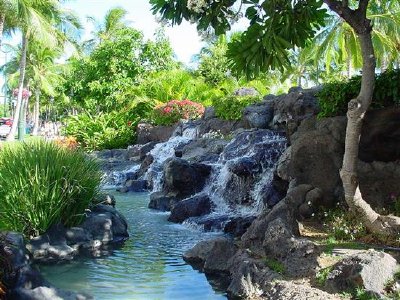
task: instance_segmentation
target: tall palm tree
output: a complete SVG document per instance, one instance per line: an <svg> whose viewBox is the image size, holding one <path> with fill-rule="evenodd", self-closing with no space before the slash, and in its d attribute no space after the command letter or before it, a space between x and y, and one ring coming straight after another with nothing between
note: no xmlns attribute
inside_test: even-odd
<svg viewBox="0 0 400 300"><path fill-rule="evenodd" d="M18 92L16 108L16 112L21 112L15 114L14 121L9 134L6 140L13 140L15 135L18 123L18 133L19 139L23 139L25 123L24 100L22 96L22 93L24 85L26 66L26 58L28 43L29 40L33 39L37 39L45 42L46 44L54 46L60 42L59 37L66 37L57 30L62 24L67 23L72 27L77 23L72 15L61 9L59 1L55 0L22 0L24 5L18 6L18 26L22 34L21 58L19 64L19 73Z"/></svg>
<svg viewBox="0 0 400 300"><path fill-rule="evenodd" d="M316 60L323 60L325 63L325 69L328 73L333 67L337 68L344 64L347 72L347 76L351 77L355 69L360 69L362 65L362 60L361 49L359 45L357 35L348 23L342 19L335 16L330 16L326 23L329 24L315 37L316 56ZM377 66L382 69L399 59L398 51L400 43L400 5L398 1L393 1L384 0L380 1L376 1L368 7L367 17L374 23L372 36L374 47L378 55Z"/></svg>
<svg viewBox="0 0 400 300"><path fill-rule="evenodd" d="M35 101L33 119L34 126L33 127L32 135L37 135L39 127L40 102L40 98L42 94L52 97L56 94L55 88L63 78L58 71L54 60L61 55L61 48L50 48L39 42L31 42L28 50L27 63L27 74L29 85L32 90L35 97Z"/></svg>
<svg viewBox="0 0 400 300"><path fill-rule="evenodd" d="M95 30L92 34L93 34L94 38L88 40L83 43L83 52L90 52L102 41L110 38L115 31L120 29L126 27L128 23L125 19L128 13L126 10L120 7L111 8L107 13L102 21L98 21L93 17L87 17L88 20L94 24Z"/></svg>

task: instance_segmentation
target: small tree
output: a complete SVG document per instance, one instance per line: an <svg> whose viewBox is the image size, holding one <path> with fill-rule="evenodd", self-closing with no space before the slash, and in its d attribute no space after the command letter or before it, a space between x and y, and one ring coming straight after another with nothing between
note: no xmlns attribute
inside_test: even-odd
<svg viewBox="0 0 400 300"><path fill-rule="evenodd" d="M357 0L353 1L345 0L238 0L150 0L154 13L161 13L162 17L171 20L173 24L180 24L183 19L196 21L198 30L208 30L211 26L218 35L230 29L230 24L239 14L235 6L237 2L248 5L245 16L251 21L247 31L230 45L228 53L233 60L233 67L244 72L249 75L265 72L272 68L284 69L285 65L290 64L288 50L298 47L302 48L311 39L324 24L327 14L324 3L334 12L349 24L357 35L362 55L362 80L360 92L356 98L349 101L347 116L347 124L343 164L340 173L342 179L346 201L352 211L356 211L368 229L373 232L386 235L397 235L400 231L400 218L381 215L374 211L368 203L363 200L359 187L357 176L357 168L359 145L362 123L366 112L371 104L375 80L375 68L376 62L371 35L372 27L371 21L367 17L367 9L369 4L378 0ZM387 2L391 0L379 0Z"/></svg>

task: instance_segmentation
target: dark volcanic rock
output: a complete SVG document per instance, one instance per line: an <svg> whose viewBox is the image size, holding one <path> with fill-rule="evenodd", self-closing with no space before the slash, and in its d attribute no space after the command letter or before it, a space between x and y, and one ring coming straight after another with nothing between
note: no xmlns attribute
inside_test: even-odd
<svg viewBox="0 0 400 300"><path fill-rule="evenodd" d="M125 218L113 207L109 205L99 204L93 207L82 224L68 229L60 224L53 225L45 234L34 238L29 241L26 246L35 261L40 262L55 262L74 259L78 255L83 254L93 256L97 256L101 253L101 249L110 244L120 243L126 240L129 236L127 231L128 227Z"/></svg>
<svg viewBox="0 0 400 300"><path fill-rule="evenodd" d="M400 159L400 108L397 107L393 108L370 111L366 114L365 120L363 124L360 143L359 155L359 159L366 162L378 161L387 162L392 162Z"/></svg>
<svg viewBox="0 0 400 300"><path fill-rule="evenodd" d="M91 296L64 291L54 287L48 282L42 276L32 265L25 247L23 236L16 233L8 232L1 236L5 238L0 239L0 251L1 255L0 260L0 264L3 274L3 282L7 287L6 299L27 300L43 300L64 299L68 300L79 299L83 300L88 299L93 299Z"/></svg>
<svg viewBox="0 0 400 300"><path fill-rule="evenodd" d="M155 192L150 195L150 201L148 207L152 209L155 209L163 211L170 211L174 205L178 202L176 195L172 194L168 195L166 195L162 192Z"/></svg>
<svg viewBox="0 0 400 300"><path fill-rule="evenodd" d="M150 124L142 123L137 125L137 143L140 144L146 144L150 142L164 142L168 140L172 135L176 127L174 126L154 126Z"/></svg>
<svg viewBox="0 0 400 300"><path fill-rule="evenodd" d="M273 103L269 101L262 101L264 102L257 103L246 107L243 111L242 118L243 122L247 128L261 128L265 129L269 128L269 125L273 119L274 113Z"/></svg>
<svg viewBox="0 0 400 300"><path fill-rule="evenodd" d="M179 158L170 158L165 162L164 167L164 185L163 189L167 192L175 192L178 198L182 199L195 194L202 190L209 175L211 171L211 167L207 165L195 163L196 164L191 164L184 160Z"/></svg>
<svg viewBox="0 0 400 300"><path fill-rule="evenodd" d="M246 231L248 227L250 227L251 223L255 220L256 216L249 216L247 217L239 217L232 219L225 224L224 228L224 232L227 233L231 234L235 237L239 237L243 235Z"/></svg>
<svg viewBox="0 0 400 300"><path fill-rule="evenodd" d="M216 274L227 273L229 270L229 259L233 257L237 250L237 248L234 244L232 240L225 238L217 238L211 240L203 241L197 244L191 249L184 253L183 258L185 261L193 264L199 267L201 267L206 274Z"/></svg>
<svg viewBox="0 0 400 300"><path fill-rule="evenodd" d="M209 197L205 194L198 194L193 197L180 201L172 208L170 218L169 216L168 221L178 223L182 222L188 218L191 217L201 216L210 213L212 209L213 204Z"/></svg>
<svg viewBox="0 0 400 300"><path fill-rule="evenodd" d="M247 157L242 157L235 160L229 161L228 163L228 167L229 171L236 175L240 177L247 176L251 176L257 174L259 174L262 170L261 162L258 162L254 159Z"/></svg>
<svg viewBox="0 0 400 300"><path fill-rule="evenodd" d="M145 180L127 180L125 184L125 187L131 192L143 192L148 190L147 181Z"/></svg>

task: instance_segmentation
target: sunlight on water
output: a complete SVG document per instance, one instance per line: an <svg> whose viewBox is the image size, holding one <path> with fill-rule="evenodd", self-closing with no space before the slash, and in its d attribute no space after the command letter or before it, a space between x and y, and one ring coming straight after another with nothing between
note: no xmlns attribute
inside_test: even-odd
<svg viewBox="0 0 400 300"><path fill-rule="evenodd" d="M204 275L193 269L183 261L182 256L183 252L195 245L199 241L217 235L167 222L168 214L147 209L149 199L148 194L121 194L115 193L117 200L117 209L125 215L129 224L130 238L121 249L115 250L112 256L96 259L83 259L66 264L51 266L40 266L40 269L47 280L61 289L85 292L93 296L97 299L141 299L151 300L156 299L226 299L226 295L221 291L214 291Z"/></svg>

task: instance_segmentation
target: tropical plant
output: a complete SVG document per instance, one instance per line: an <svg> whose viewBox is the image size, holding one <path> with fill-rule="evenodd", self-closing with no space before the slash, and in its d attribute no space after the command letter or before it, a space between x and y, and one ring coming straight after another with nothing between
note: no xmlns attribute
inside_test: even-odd
<svg viewBox="0 0 400 300"><path fill-rule="evenodd" d="M16 27L21 31L22 35L21 55L19 65L19 78L18 87L19 91L17 99L16 110L14 118L14 122L11 128L10 133L7 137L7 140L13 140L16 132L17 124L19 129L19 138L23 140L25 123L25 113L24 109L25 105L22 95L22 91L25 83L26 61L28 42L31 38L44 41L50 45L56 45L58 41L65 42L66 35L56 30L57 26L65 28L68 27L72 28L79 23L73 15L68 12L62 10L58 1L54 0L22 0L18 2L16 17Z"/></svg>
<svg viewBox="0 0 400 300"><path fill-rule="evenodd" d="M347 115L347 125L343 163L340 173L343 184L345 199L350 209L356 212L369 230L373 232L385 235L397 235L400 231L400 218L392 216L378 214L362 197L357 178L357 168L359 143L363 118L370 105L372 100L375 81L375 72L376 62L372 34L373 24L367 16L368 8L382 1L372 0L360 0L356 1L342 0L296 0L292 1L280 0L270 0L256 1L250 0L245 2L247 6L245 15L250 21L250 25L239 39L233 40L228 49L228 54L232 60L232 68L251 76L263 72L267 72L270 68L281 69L290 64L289 51L295 47L304 48L307 42L312 40L325 24L327 16L327 10L322 6L324 2L329 9L349 24L356 34L361 49L362 65L362 77L360 90L356 98L349 101ZM230 29L230 20L238 14L234 5L237 1L230 1L210 0L206 1L184 0L150 0L154 13L161 13L163 18L171 20L173 24L179 23L184 19L197 22L197 29L205 30L212 27L218 35ZM399 1L382 0L386 3Z"/></svg>
<svg viewBox="0 0 400 300"><path fill-rule="evenodd" d="M230 120L240 120L242 116L242 112L245 107L260 101L262 97L256 96L239 96L232 95L219 98L212 102L217 116L223 119Z"/></svg>
<svg viewBox="0 0 400 300"><path fill-rule="evenodd" d="M92 32L93 38L83 42L82 47L84 51L89 53L99 44L104 40L111 38L116 31L127 27L127 22L124 20L128 13L126 10L120 7L115 7L108 10L104 17L105 18L101 21L96 20L94 17L88 17L88 20L92 22L95 28L95 32Z"/></svg>
<svg viewBox="0 0 400 300"><path fill-rule="evenodd" d="M97 193L101 178L101 174L97 163L82 153L57 146L53 143L39 140L27 143L12 143L5 146L0 150L0 202L2 208L0 212L0 229L21 232L27 237L36 236L43 233L52 225L61 222L67 226L73 226L78 224L83 220L85 210L89 207L92 200Z"/></svg>
<svg viewBox="0 0 400 300"><path fill-rule="evenodd" d="M167 51L163 52L159 50L168 44L166 40L161 40L154 42L144 42L142 33L132 28L125 27L114 31L112 37L105 39L92 51L88 57L70 59L71 69L64 88L67 95L70 95L75 105L87 111L92 115L99 112L110 112L125 106L135 99L136 94L136 86L148 72L152 71L155 65L157 69L170 68L168 61L172 61L172 52ZM162 60L165 64L160 63Z"/></svg>
<svg viewBox="0 0 400 300"><path fill-rule="evenodd" d="M134 143L136 134L135 131L136 126L140 120L147 117L153 106L153 102L146 100L137 100L132 103L132 107L125 108L109 112L102 112L91 115L89 112L79 114L75 116L70 116L66 121L65 134L75 138L80 147L88 151L108 149L122 148Z"/></svg>
<svg viewBox="0 0 400 300"><path fill-rule="evenodd" d="M336 81L325 84L324 85L318 95L318 100L320 108L319 117L327 117L339 115L343 115L346 113L348 101L347 99L356 97L357 93L361 86L361 76L356 76L346 81ZM374 90L373 99L371 103L371 107L376 109L381 108L400 105L400 70L388 70L376 76L376 85Z"/></svg>
<svg viewBox="0 0 400 300"><path fill-rule="evenodd" d="M316 36L313 47L316 49L315 60L321 60L325 62L325 70L330 73L332 69L343 65L348 78L352 76L355 69L360 69L362 65L362 57L357 34L350 24L343 19L330 15L326 21L327 26ZM398 59L398 46L400 42L400 4L396 1L374 1L368 7L367 12L367 16L374 25L372 32L372 39L375 50L377 53L377 66L384 70Z"/></svg>
<svg viewBox="0 0 400 300"><path fill-rule="evenodd" d="M204 113L204 106L198 103L186 99L184 100L172 100L165 104L160 105L155 107L151 116L150 117L151 121L156 125L171 125L177 122L182 119L187 120L194 120L200 118Z"/></svg>
<svg viewBox="0 0 400 300"><path fill-rule="evenodd" d="M223 81L228 77L229 68L228 67L228 59L226 53L228 48L227 39L225 35L220 35L217 40L212 43L208 46L203 48L200 53L199 58L199 66L197 71L204 79L208 83L212 85L217 85Z"/></svg>

